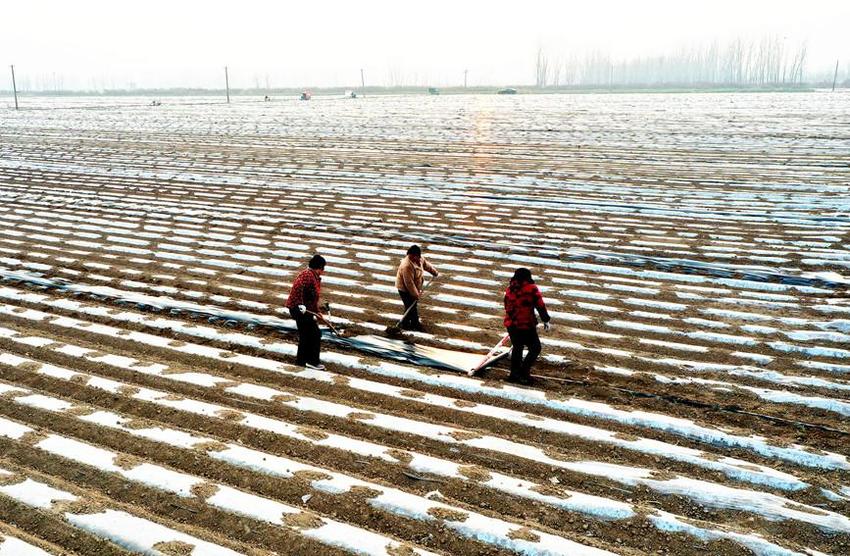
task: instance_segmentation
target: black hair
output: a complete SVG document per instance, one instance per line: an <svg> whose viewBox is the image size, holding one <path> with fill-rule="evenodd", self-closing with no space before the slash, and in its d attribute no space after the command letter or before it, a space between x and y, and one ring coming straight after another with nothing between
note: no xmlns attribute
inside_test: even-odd
<svg viewBox="0 0 850 556"><path fill-rule="evenodd" d="M409 247L407 251L407 255L411 255L420 256L422 252L420 247L419 246L414 244Z"/></svg>
<svg viewBox="0 0 850 556"><path fill-rule="evenodd" d="M511 281L513 283L534 283L531 272L528 268L523 267L516 269L516 270Z"/></svg>
<svg viewBox="0 0 850 556"><path fill-rule="evenodd" d="M315 270L324 269L326 265L326 260L320 255L316 254L309 260L308 267Z"/></svg>

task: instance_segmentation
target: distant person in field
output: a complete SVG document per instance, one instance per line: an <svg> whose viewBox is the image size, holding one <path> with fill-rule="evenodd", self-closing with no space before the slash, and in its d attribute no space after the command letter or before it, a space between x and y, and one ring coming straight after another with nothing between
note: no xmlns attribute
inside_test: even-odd
<svg viewBox="0 0 850 556"><path fill-rule="evenodd" d="M285 305L296 323L298 332L298 346L296 360L297 365L320 370L325 368L320 361L320 344L321 334L315 318L320 318L319 302L321 287L321 278L326 265L325 259L319 255L313 255L308 264L308 268L299 273L293 283Z"/></svg>
<svg viewBox="0 0 850 556"><path fill-rule="evenodd" d="M541 345L537 331L537 321L535 309L539 314L547 331L550 327L550 317L547 311L541 292L534 282L530 270L526 268L518 268L515 272L505 293L504 299L505 313L504 323L512 343L511 370L508 381L526 385L533 383L530 374L532 368L541 351ZM523 352L525 348L529 349L527 355L523 359Z"/></svg>
<svg viewBox="0 0 850 556"><path fill-rule="evenodd" d="M419 319L418 302L421 298L424 281L424 271L435 277L439 276L439 272L422 256L421 248L417 245L412 245L398 267L396 278L396 287L403 303L406 311L413 306L401 323L401 329L406 330L422 331L423 327Z"/></svg>

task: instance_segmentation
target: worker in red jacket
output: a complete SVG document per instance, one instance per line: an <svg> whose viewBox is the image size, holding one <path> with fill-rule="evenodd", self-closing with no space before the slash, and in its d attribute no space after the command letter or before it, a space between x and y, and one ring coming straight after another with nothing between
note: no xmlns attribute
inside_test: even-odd
<svg viewBox="0 0 850 556"><path fill-rule="evenodd" d="M305 366L312 369L321 370L325 368L320 361L320 344L321 334L316 319L319 314L319 300L321 288L321 278L326 265L325 259L319 255L314 255L308 263L308 268L298 274L294 281L285 305L288 309L297 326L299 340L296 358L296 363L300 366Z"/></svg>
<svg viewBox="0 0 850 556"><path fill-rule="evenodd" d="M541 352L541 346L537 330L537 320L535 314L535 309L539 314L547 331L550 327L549 323L550 319L541 292L534 282L530 271L526 268L519 268L515 272L504 295L505 317L504 322L512 343L511 366L511 373L507 381L527 385L531 384L530 370ZM528 354L523 358L524 347L528 349Z"/></svg>

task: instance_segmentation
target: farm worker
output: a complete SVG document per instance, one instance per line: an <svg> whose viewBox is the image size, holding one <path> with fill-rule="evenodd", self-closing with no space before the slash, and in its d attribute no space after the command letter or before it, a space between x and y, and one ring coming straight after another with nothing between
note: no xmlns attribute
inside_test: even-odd
<svg viewBox="0 0 850 556"><path fill-rule="evenodd" d="M320 342L321 334L316 319L319 314L319 301L321 286L321 277L324 272L326 262L324 258L317 254L312 257L308 264L308 268L299 273L293 283L285 305L288 309L297 326L299 340L296 358L296 363L300 366L321 370L325 368L320 361Z"/></svg>
<svg viewBox="0 0 850 556"><path fill-rule="evenodd" d="M435 277L439 276L439 272L422 256L421 248L417 245L411 245L398 268L396 278L396 287L406 310L410 309L401 324L401 329L408 330L422 331L423 328L419 320L418 303L421 297L424 280L424 272L426 271Z"/></svg>
<svg viewBox="0 0 850 556"><path fill-rule="evenodd" d="M547 311L541 292L534 282L530 270L526 268L517 268L506 290L504 298L505 314L504 322L512 344L511 365L511 372L507 381L526 385L531 384L530 370L542 350L537 330L537 320L535 314L535 308L543 321L545 330L550 330L550 317ZM523 358L524 347L528 349L527 355Z"/></svg>

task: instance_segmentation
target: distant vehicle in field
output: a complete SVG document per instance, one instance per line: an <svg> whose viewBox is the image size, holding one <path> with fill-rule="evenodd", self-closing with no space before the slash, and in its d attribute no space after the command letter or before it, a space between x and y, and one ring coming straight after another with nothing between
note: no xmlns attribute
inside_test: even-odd
<svg viewBox="0 0 850 556"><path fill-rule="evenodd" d="M302 92L300 96L300 100L310 100L312 96L312 92L306 90Z"/></svg>
<svg viewBox="0 0 850 556"><path fill-rule="evenodd" d="M439 88L433 87L429 87L428 90L428 94L433 95L438 95L441 93L440 92Z"/></svg>
<svg viewBox="0 0 850 556"><path fill-rule="evenodd" d="M514 88L506 87L508 88L504 88L497 91L497 94L510 95L517 94L517 90Z"/></svg>
<svg viewBox="0 0 850 556"><path fill-rule="evenodd" d="M357 94L355 91L351 90L346 90L343 96L346 98L353 98L351 99L357 98Z"/></svg>

